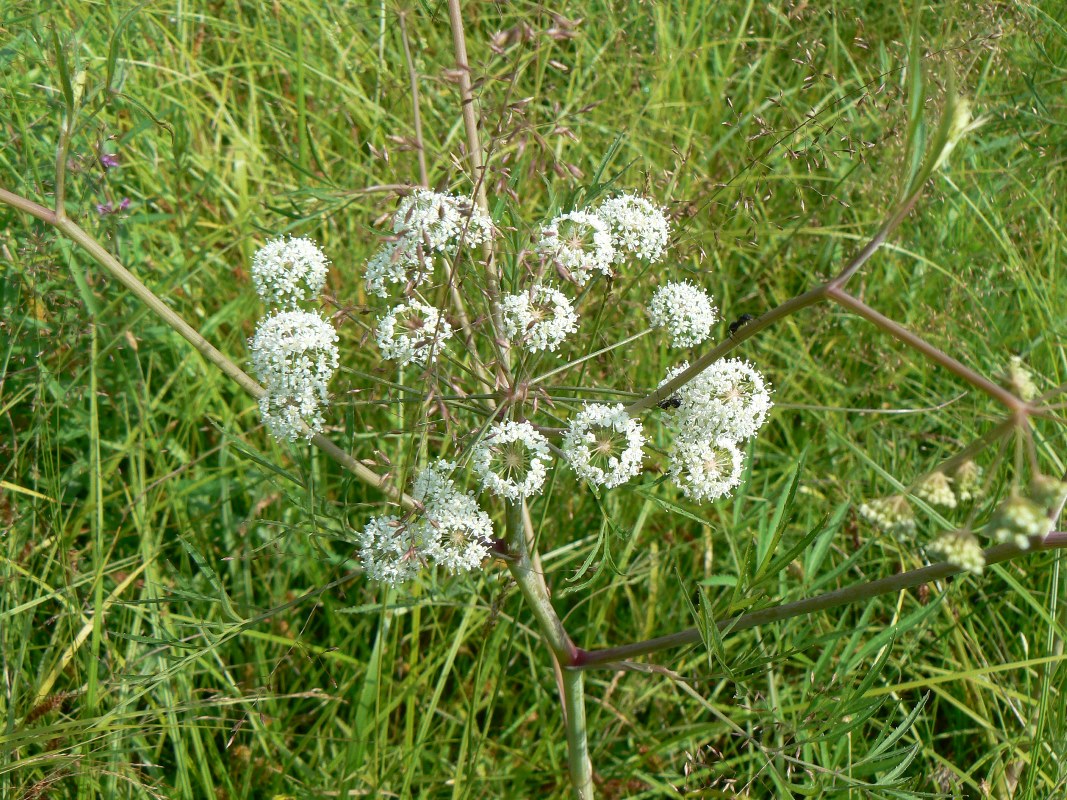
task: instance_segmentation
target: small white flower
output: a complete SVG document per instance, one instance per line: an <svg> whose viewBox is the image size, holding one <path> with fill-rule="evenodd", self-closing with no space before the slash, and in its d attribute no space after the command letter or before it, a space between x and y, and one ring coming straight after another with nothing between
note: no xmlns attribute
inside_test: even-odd
<svg viewBox="0 0 1067 800"><path fill-rule="evenodd" d="M302 423L308 426L307 435L320 431L323 424L322 410L328 402L328 384L339 363L336 332L329 322L316 313L301 311L281 311L261 320L254 336L249 342L253 367L266 391L259 403L264 422L275 437L292 441L303 431Z"/></svg>
<svg viewBox="0 0 1067 800"><path fill-rule="evenodd" d="M653 328L667 327L673 347L692 347L708 339L711 334L712 325L718 320L716 309L707 293L702 289L686 281L675 283L669 283L657 290L654 294L647 309L650 322Z"/></svg>
<svg viewBox="0 0 1067 800"><path fill-rule="evenodd" d="M915 495L931 504L948 509L954 509L957 504L957 500L946 475L939 469L925 476L915 488Z"/></svg>
<svg viewBox="0 0 1067 800"><path fill-rule="evenodd" d="M898 535L910 535L916 532L916 521L911 507L904 495L894 495L887 497L873 499L859 506L859 514L864 520L885 532Z"/></svg>
<svg viewBox="0 0 1067 800"><path fill-rule="evenodd" d="M558 216L542 228L541 236L536 245L537 250L550 259L580 286L585 286L593 272L598 271L609 277L613 275L612 266L616 253L609 225L597 215L581 211L573 211Z"/></svg>
<svg viewBox="0 0 1067 800"><path fill-rule="evenodd" d="M407 303L398 305L379 319L376 338L383 357L387 359L399 361L401 367L410 363L425 364L434 362L443 343L451 337L453 332L449 323L431 306L413 300Z"/></svg>
<svg viewBox="0 0 1067 800"><path fill-rule="evenodd" d="M423 537L428 530L426 525L406 525L395 515L372 518L358 537L359 557L367 577L373 580L395 585L409 581L418 575L426 545Z"/></svg>
<svg viewBox="0 0 1067 800"><path fill-rule="evenodd" d="M623 405L590 404L585 406L573 419L564 438L563 453L578 475L591 483L612 488L620 485L639 474L641 470L645 440L640 422L627 414Z"/></svg>
<svg viewBox="0 0 1067 800"><path fill-rule="evenodd" d="M737 358L717 361L679 389L676 395L679 404L673 414L680 429L698 429L703 436L732 438L737 441L753 437L765 422L772 405L769 389L763 376L748 362ZM661 386L689 367L684 361L680 366L670 371Z"/></svg>
<svg viewBox="0 0 1067 800"><path fill-rule="evenodd" d="M364 274L367 291L380 297L388 297L390 285L419 287L433 274L434 262L421 243L409 237L401 237L397 240L386 244L375 253L367 263Z"/></svg>
<svg viewBox="0 0 1067 800"><path fill-rule="evenodd" d="M313 299L321 292L325 283L329 262L325 255L311 239L286 237L270 240L254 254L252 264L252 280L257 292L266 304L295 308L299 302Z"/></svg>
<svg viewBox="0 0 1067 800"><path fill-rule="evenodd" d="M467 198L420 188L402 200L393 218L393 231L420 242L429 249L453 255L462 239L467 248L482 244L493 237L495 230L491 219Z"/></svg>
<svg viewBox="0 0 1067 800"><path fill-rule="evenodd" d="M504 320L505 334L512 340L523 343L527 349L534 352L546 350L555 351L568 335L576 331L578 318L568 298L561 292L547 285L536 284L527 291L503 297L501 303Z"/></svg>
<svg viewBox="0 0 1067 800"><path fill-rule="evenodd" d="M484 488L499 496L514 500L540 493L545 478L550 457L547 440L527 422L507 421L494 425L473 451L474 468L481 479Z"/></svg>
<svg viewBox="0 0 1067 800"><path fill-rule="evenodd" d="M955 530L942 533L929 547L930 550L939 553L945 561L970 573L977 575L981 574L985 565L985 557L980 545L972 532L965 530Z"/></svg>
<svg viewBox="0 0 1067 800"><path fill-rule="evenodd" d="M644 198L629 193L605 200L597 210L597 214L609 225L616 253L615 263L624 263L628 254L650 263L655 263L661 260L665 254L670 228L669 222L663 210Z"/></svg>
<svg viewBox="0 0 1067 800"><path fill-rule="evenodd" d="M425 469L417 476L412 489L413 498L424 505L424 513L420 523L428 528L423 538L426 542L425 554L432 561L442 566L453 574L472 570L480 566L489 553L493 538L492 522L487 514L480 509L472 493L465 493L456 488L450 476L456 465L452 462L440 460Z"/></svg>
<svg viewBox="0 0 1067 800"><path fill-rule="evenodd" d="M673 481L688 499L698 502L717 499L728 494L740 484L743 461L743 454L734 441L728 438L721 438L710 440L694 436L678 436L669 454L669 473Z"/></svg>

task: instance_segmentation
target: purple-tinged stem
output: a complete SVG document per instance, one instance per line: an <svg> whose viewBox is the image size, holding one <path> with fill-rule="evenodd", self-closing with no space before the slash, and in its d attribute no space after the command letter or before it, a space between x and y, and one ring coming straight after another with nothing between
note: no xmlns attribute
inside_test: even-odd
<svg viewBox="0 0 1067 800"><path fill-rule="evenodd" d="M744 630L865 600L949 577L963 572L961 568L947 562L935 564L874 581L852 585L817 596L737 616L715 623L723 636ZM698 643L703 639L700 628L690 628L679 632L630 644L588 651L579 649L573 669L616 668L619 662L665 650ZM1067 548L1067 531L1055 531L1044 537L1031 537L1028 550L1011 543L1002 544L986 549L983 553L987 565L999 563L1033 552Z"/></svg>
<svg viewBox="0 0 1067 800"><path fill-rule="evenodd" d="M878 312L854 296L832 286L827 289L827 296L835 302L862 317L890 335L918 351L932 361L939 364L977 389L1002 403L1015 416L1027 416L1030 410L1028 405L1009 391L991 381L929 343L900 324Z"/></svg>

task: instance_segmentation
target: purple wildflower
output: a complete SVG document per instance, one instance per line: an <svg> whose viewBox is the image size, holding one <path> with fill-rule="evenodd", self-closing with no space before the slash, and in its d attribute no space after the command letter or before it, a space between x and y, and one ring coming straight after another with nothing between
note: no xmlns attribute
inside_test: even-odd
<svg viewBox="0 0 1067 800"><path fill-rule="evenodd" d="M106 169L114 168L119 166L119 159L117 154L101 153L99 159L102 166Z"/></svg>

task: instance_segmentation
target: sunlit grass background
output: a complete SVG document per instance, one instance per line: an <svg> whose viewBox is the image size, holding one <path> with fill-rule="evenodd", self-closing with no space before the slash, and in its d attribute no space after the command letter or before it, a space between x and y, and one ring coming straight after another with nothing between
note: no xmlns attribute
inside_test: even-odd
<svg viewBox="0 0 1067 800"><path fill-rule="evenodd" d="M253 402L48 228L0 206L0 797L567 797L563 728L550 663L503 568L392 593L362 579L336 533L382 511L382 500L308 447L280 447L264 434ZM516 251L537 223L598 177L661 199L677 218L676 248L665 267L622 275L579 348L591 351L643 329L642 302L666 276L695 280L715 294L726 322L773 306L834 272L876 229L904 180L910 84L923 69L931 119L951 77L989 119L955 154L916 212L853 285L868 302L990 375L1021 354L1048 388L1067 380L1064 180L1067 41L1063 3L858 4L580 1L551 8L528 2L463 4L484 136L491 145L491 197ZM399 403L364 328L374 321L359 276L396 197L364 188L417 182L410 90L398 14L406 11L432 184L469 192L446 6L439 2L8 2L0 11L0 186L48 203L63 105L55 47L61 46L84 94L71 151L68 209L122 261L239 364L261 308L248 279L250 256L267 237L286 231L316 237L334 261L328 291L345 348L331 435L382 470L410 463L422 406ZM932 588L729 637L720 644L657 657L685 681L661 674L591 672L588 688L592 757L602 797L1067 797L1063 577L1056 555L1043 554ZM743 348L776 386L777 411L752 450L752 472L734 498L701 508L684 505L652 474L598 503L561 469L533 511L555 601L578 643L591 648L666 633L695 623L689 602L701 588L718 616L922 565L924 545L946 522L921 513L915 542L886 537L856 519L855 504L895 490L991 428L998 409L843 311L818 307L791 319ZM679 356L649 337L591 363L583 381L635 393L653 387ZM1041 423L1034 437L1044 470L1063 474L1064 433ZM129 212L100 216L95 206L126 198ZM99 153L118 153L119 167L104 171Z"/></svg>

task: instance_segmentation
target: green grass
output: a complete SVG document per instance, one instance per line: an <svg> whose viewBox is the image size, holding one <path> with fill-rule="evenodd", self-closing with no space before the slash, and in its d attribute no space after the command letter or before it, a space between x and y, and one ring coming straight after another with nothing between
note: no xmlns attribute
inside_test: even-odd
<svg viewBox="0 0 1067 800"><path fill-rule="evenodd" d="M550 661L505 569L390 591L361 579L343 535L385 506L317 451L277 445L262 432L254 403L52 230L0 205L0 797L567 797L566 749ZM467 4L467 35L493 171L489 190L516 243L598 173L668 202L679 223L670 275L694 277L715 294L726 320L762 312L830 275L874 233L904 181L914 35L930 89L926 112L934 119L950 74L989 121L958 148L915 212L852 285L869 303L987 375L1022 354L1047 389L1067 381L1064 177L1067 43L1062 4L769 4L579 0L558 9L580 22L571 39L547 33L568 26L537 4ZM334 262L329 284L346 350L331 434L358 457L409 468L421 442L410 431L421 410L363 375L394 379L362 337L373 317L359 275L394 198L360 188L417 180L406 69L394 3L13 3L0 9L0 186L48 203L64 103L55 40L85 91L71 150L67 208L131 269L239 364L260 310L248 276L251 255L267 236L290 230L317 238ZM1067 714L1063 695L1064 579L1056 554L1041 554L917 592L767 627L656 659L680 675L590 672L587 687L590 746L603 797L878 797L1054 798L1067 795ZM754 447L751 477L733 499L671 513L678 498L651 475L597 503L561 469L533 512L556 605L579 644L591 648L657 635L695 624L690 601L700 587L715 617L917 567L940 521L920 513L919 539L899 542L864 525L853 507L909 482L992 427L998 408L843 310L817 306L744 346L776 388L777 411ZM470 188L458 166L463 141L445 5L425 2L408 8L432 184ZM585 382L636 393L654 386L675 356L651 337L590 363ZM600 325L590 350L637 331L654 271L621 276L612 290L623 319ZM799 463L798 491L783 516L779 553L815 534L785 569L756 574ZM1066 467L1064 429L1040 422L1033 438L1042 469L1060 475ZM126 197L129 214L99 218L94 205ZM105 141L122 165L104 173L95 156ZM496 32L513 31L501 56L488 48Z"/></svg>

